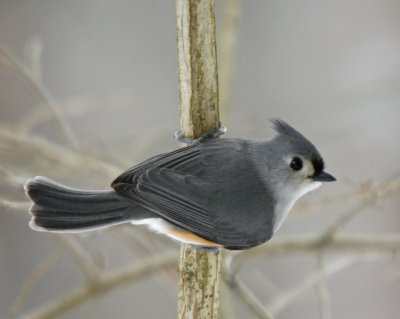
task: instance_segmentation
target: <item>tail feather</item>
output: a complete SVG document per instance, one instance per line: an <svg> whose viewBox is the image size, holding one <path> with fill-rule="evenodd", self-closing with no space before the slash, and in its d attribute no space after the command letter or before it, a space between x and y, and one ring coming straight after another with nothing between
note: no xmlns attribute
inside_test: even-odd
<svg viewBox="0 0 400 319"><path fill-rule="evenodd" d="M153 217L153 213L144 209L132 201L118 194L114 190L106 191L88 191L71 188L58 183L44 177L35 177L34 179L30 179L25 183L24 188L27 195L34 203L30 210L32 217L30 224L31 229L46 231L71 232L76 232L102 228L121 223Z"/></svg>

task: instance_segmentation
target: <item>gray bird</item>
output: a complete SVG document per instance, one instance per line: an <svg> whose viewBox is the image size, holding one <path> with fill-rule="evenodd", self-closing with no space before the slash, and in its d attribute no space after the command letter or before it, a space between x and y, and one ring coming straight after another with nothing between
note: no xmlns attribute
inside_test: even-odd
<svg viewBox="0 0 400 319"><path fill-rule="evenodd" d="M276 136L270 140L251 140L236 138L223 139L215 138L210 134L185 147L153 157L127 170L114 180L111 186L114 190L92 191L70 188L43 177L29 178L24 187L27 195L33 202L30 212L33 216L29 226L35 230L57 232L78 232L98 229L128 222L135 224L147 224L153 229L180 241L202 246L215 246L236 250L247 249L268 241L281 225L294 203L305 194L319 187L322 182L335 181L334 177L324 171L324 162L316 147L299 132L281 120L273 120Z"/></svg>

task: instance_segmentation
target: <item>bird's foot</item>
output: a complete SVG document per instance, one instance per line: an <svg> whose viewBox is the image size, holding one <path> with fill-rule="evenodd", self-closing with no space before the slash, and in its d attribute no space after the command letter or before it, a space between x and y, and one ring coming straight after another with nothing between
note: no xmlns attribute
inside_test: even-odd
<svg viewBox="0 0 400 319"><path fill-rule="evenodd" d="M220 122L218 122L217 127L211 131L207 132L202 135L197 139L190 138L182 136L182 134L180 130L178 131L174 134L174 138L178 141L182 143L184 143L190 146L191 145L218 138L222 135L227 131L227 128L223 127Z"/></svg>

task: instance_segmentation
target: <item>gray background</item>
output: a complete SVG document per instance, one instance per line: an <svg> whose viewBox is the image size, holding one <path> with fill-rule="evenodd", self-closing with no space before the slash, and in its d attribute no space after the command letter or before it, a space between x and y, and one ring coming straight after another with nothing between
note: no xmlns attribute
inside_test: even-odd
<svg viewBox="0 0 400 319"><path fill-rule="evenodd" d="M221 120L229 130L226 136L263 137L271 134L269 118L279 117L294 125L317 145L326 160L328 169L338 180L308 197L313 200L352 189L366 180L379 181L399 176L400 149L399 145L400 85L400 1L388 0L306 1L243 1L238 28L231 101ZM170 136L179 126L175 17L174 1L106 1L0 0L0 43L14 53L19 60L28 65L32 44L40 41L43 47L41 57L43 82L55 100L61 107L80 142L92 152L125 168L149 156L178 147ZM358 265L331 277L327 282L333 318L398 318L400 289L399 259L393 259ZM52 235L33 232L27 227L28 213L3 210L0 214L0 317L4 316L30 272L47 254L57 242ZM174 281L156 276L133 285L122 288L91 301L60 317L72 318L175 318L177 289ZM240 275L265 305L274 293L269 282L285 291L315 269L316 259L313 255L289 255L271 260L261 259L250 261ZM46 175L77 187L99 188L109 185L111 178L102 174L75 174L66 168L41 165L40 155L11 151L0 143L0 163L3 168L12 168L23 178L35 175ZM40 100L16 74L0 64L0 127L15 130L27 114L40 107ZM81 283L83 278L71 255L64 251L55 264L35 287L23 311L28 312L61 296ZM399 196L367 209L343 229L345 233L393 234L400 231ZM77 239L95 256L100 252L106 256L110 269L141 258L135 249L131 252L115 240L111 231ZM337 218L351 203L341 202L313 214L286 222L276 237L317 232ZM282 311L276 318L320 318L315 293L312 289ZM62 134L51 117L35 127L32 134L65 146ZM1 198L23 200L22 191L0 183ZM251 313L239 302L233 302L236 318L251 318ZM178 249L178 245L160 237L161 249Z"/></svg>

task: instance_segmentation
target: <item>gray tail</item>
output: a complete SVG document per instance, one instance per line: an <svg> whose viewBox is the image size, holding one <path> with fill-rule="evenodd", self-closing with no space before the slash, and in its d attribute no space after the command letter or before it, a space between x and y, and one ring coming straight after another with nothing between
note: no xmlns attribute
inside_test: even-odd
<svg viewBox="0 0 400 319"><path fill-rule="evenodd" d="M24 188L27 195L33 202L30 212L32 216L30 227L35 230L45 231L74 232L92 230L106 227L130 221L143 219L152 217L152 213L139 206L132 201L123 197L112 190L108 191L90 191L75 189L62 185L44 177L35 177L34 179L30 179L25 183Z"/></svg>

